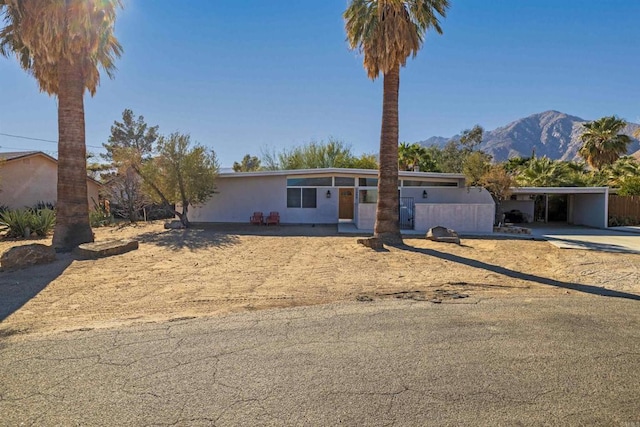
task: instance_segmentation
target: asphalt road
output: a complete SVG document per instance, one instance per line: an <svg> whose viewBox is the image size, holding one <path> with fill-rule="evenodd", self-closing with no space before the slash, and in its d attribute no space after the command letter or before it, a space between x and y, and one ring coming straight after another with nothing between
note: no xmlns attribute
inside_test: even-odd
<svg viewBox="0 0 640 427"><path fill-rule="evenodd" d="M540 299L504 298L454 304L391 300L382 300L248 313L220 318L194 319L109 330L78 331L53 335L4 338L0 343L0 425L345 425L349 426L500 425L595 425L640 426L640 303L630 299L572 294L561 297Z"/></svg>

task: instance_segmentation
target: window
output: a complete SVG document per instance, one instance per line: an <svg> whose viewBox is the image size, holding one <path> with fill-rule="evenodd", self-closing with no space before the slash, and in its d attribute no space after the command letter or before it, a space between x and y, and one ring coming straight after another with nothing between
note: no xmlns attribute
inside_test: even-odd
<svg viewBox="0 0 640 427"><path fill-rule="evenodd" d="M360 190L359 193L359 203L376 203L377 201L377 190Z"/></svg>
<svg viewBox="0 0 640 427"><path fill-rule="evenodd" d="M441 187L445 186L450 187L457 187L459 183L451 181L429 181L407 180L403 180L403 187Z"/></svg>
<svg viewBox="0 0 640 427"><path fill-rule="evenodd" d="M355 185L355 178L349 177L335 177L335 186L352 187Z"/></svg>
<svg viewBox="0 0 640 427"><path fill-rule="evenodd" d="M378 183L378 179L376 178L359 178L359 186L362 187L377 187Z"/></svg>
<svg viewBox="0 0 640 427"><path fill-rule="evenodd" d="M317 188L287 188L287 208L317 208Z"/></svg>
<svg viewBox="0 0 640 427"><path fill-rule="evenodd" d="M299 187L320 186L332 186L332 177L317 177L315 178L287 178L287 186Z"/></svg>

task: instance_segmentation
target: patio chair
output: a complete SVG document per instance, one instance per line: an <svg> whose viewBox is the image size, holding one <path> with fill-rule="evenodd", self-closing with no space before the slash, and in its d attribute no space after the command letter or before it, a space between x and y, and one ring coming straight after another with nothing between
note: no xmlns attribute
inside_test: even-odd
<svg viewBox="0 0 640 427"><path fill-rule="evenodd" d="M253 224L262 225L264 222L264 216L262 212L256 211L258 212L254 212L252 216L250 218L250 223Z"/></svg>
<svg viewBox="0 0 640 427"><path fill-rule="evenodd" d="M267 226L272 224L277 225L279 225L280 219L279 213L275 211L272 211L266 219L265 222Z"/></svg>

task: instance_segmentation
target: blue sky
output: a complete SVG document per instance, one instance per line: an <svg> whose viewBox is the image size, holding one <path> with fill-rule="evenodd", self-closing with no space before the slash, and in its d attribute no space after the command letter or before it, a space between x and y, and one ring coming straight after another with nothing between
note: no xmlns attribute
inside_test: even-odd
<svg viewBox="0 0 640 427"><path fill-rule="evenodd" d="M166 134L176 131L190 133L194 140L215 150L222 166L229 166L248 152L258 156L265 147L279 149L334 137L351 145L355 154L378 152L382 94L382 79L369 80L362 66L362 58L347 48L342 16L347 0L246 0L240 3L220 0L194 0L179 2L164 0L127 0L116 24L116 33L124 49L114 81L104 77L95 97L85 99L88 151L98 152L110 133L110 127L127 107ZM640 0L451 0L452 6L442 24L444 35L429 33L422 51L401 70L400 107L400 141L414 142L432 136L451 136L477 123L489 130L528 115L552 109L590 119L615 114L632 122L640 122ZM56 100L39 92L35 80L19 69L15 60L0 58L0 133L57 141ZM0 136L0 151L41 150L57 156L55 143Z"/></svg>

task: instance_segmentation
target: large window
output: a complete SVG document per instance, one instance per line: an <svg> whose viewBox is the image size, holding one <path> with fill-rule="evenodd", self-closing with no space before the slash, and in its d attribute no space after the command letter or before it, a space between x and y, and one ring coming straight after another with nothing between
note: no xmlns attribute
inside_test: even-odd
<svg viewBox="0 0 640 427"><path fill-rule="evenodd" d="M298 187L307 187L328 186L332 186L332 177L318 177L314 178L287 178L287 186Z"/></svg>
<svg viewBox="0 0 640 427"><path fill-rule="evenodd" d="M353 187L355 184L355 178L351 177L335 177L335 186L349 187Z"/></svg>
<svg viewBox="0 0 640 427"><path fill-rule="evenodd" d="M287 188L287 208L317 208L317 188Z"/></svg>
<svg viewBox="0 0 640 427"><path fill-rule="evenodd" d="M449 187L457 187L459 183L452 181L429 181L407 180L403 180L403 186L406 187L444 187L442 186Z"/></svg>

